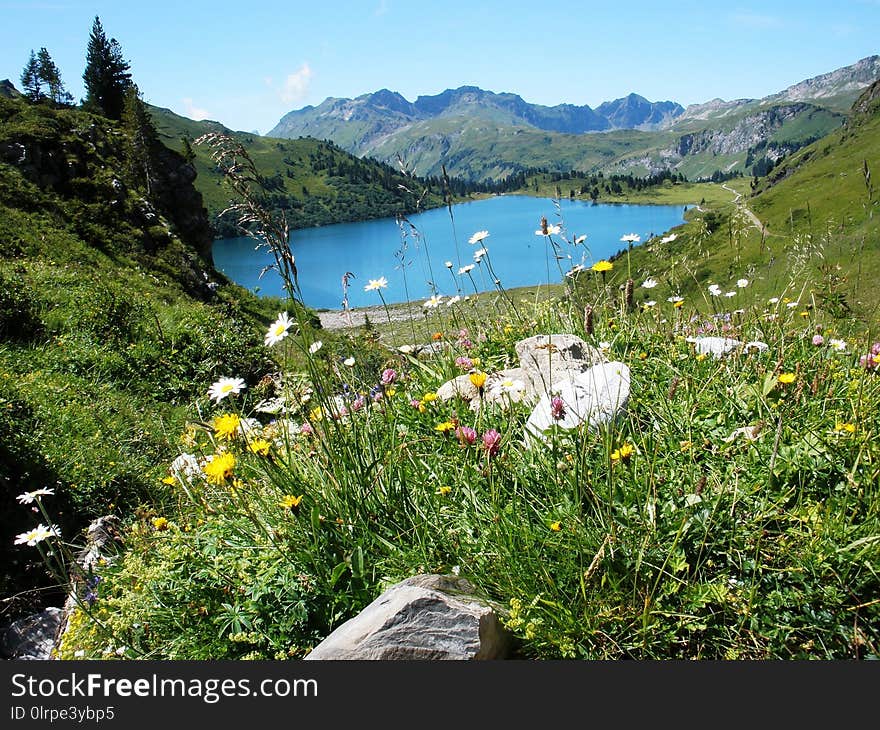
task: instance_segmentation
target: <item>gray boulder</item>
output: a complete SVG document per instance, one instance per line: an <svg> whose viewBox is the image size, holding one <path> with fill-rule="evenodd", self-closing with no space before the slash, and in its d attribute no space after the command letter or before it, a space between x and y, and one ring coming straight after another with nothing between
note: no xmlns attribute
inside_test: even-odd
<svg viewBox="0 0 880 730"><path fill-rule="evenodd" d="M503 659L510 647L509 636L488 604L474 595L474 588L468 581L454 576L434 575L417 575L389 588L358 615L341 625L304 658L310 660L446 660Z"/></svg>
<svg viewBox="0 0 880 730"><path fill-rule="evenodd" d="M534 394L538 398L550 392L553 385L559 382L570 380L572 376L585 371L595 365L606 362L605 356L596 348L589 345L579 337L569 334L552 334L548 335L538 335L519 341L515 347L529 392Z"/></svg>
<svg viewBox="0 0 880 730"><path fill-rule="evenodd" d="M48 660L51 656L51 652L55 645L55 639L61 625L63 612L61 608L51 607L45 609L39 613L24 617L12 623L0 637L0 650L4 658L26 660Z"/></svg>
<svg viewBox="0 0 880 730"><path fill-rule="evenodd" d="M627 365L621 362L611 362L594 366L581 373L572 373L570 379L555 383L551 392L544 395L535 407L526 424L526 433L539 440L545 440L544 431L554 425L568 430L585 424L593 428L610 423L625 413L630 393L630 371ZM560 419L553 418L552 399L557 396L562 399L564 409Z"/></svg>

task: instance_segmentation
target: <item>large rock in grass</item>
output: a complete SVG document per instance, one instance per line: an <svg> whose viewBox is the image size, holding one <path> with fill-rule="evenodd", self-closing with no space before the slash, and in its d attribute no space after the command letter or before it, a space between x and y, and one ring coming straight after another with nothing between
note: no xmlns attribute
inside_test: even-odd
<svg viewBox="0 0 880 730"><path fill-rule="evenodd" d="M554 425L564 429L573 429L585 424L592 429L613 422L625 413L630 394L630 371L628 366L621 362L610 362L596 365L581 373L572 373L569 379L553 384L552 392L544 395L535 407L526 424L526 434L542 442L545 438L545 430ZM562 401L563 408L559 418L555 418L552 399L558 396ZM533 440L527 437L527 445Z"/></svg>
<svg viewBox="0 0 880 730"><path fill-rule="evenodd" d="M51 653L62 622L62 608L50 607L38 613L19 619L11 624L0 637L0 652L4 658L24 660L46 660L51 658Z"/></svg>
<svg viewBox="0 0 880 730"><path fill-rule="evenodd" d="M589 345L579 337L569 334L551 334L549 335L537 335L520 341L515 345L529 393L534 395L536 399L551 392L554 384L570 380L576 375L584 372L596 365L607 361L600 350Z"/></svg>
<svg viewBox="0 0 880 730"><path fill-rule="evenodd" d="M474 587L465 580L454 576L432 575L418 575L392 586L359 614L336 629L305 658L311 660L446 660L503 659L510 648L510 638L489 605L474 595Z"/></svg>

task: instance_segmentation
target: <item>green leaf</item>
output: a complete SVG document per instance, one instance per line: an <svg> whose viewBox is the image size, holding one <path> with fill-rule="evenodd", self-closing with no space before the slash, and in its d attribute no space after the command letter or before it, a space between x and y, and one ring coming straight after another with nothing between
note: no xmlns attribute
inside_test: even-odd
<svg viewBox="0 0 880 730"><path fill-rule="evenodd" d="M344 561L336 565L333 570L331 574L330 584L331 588L335 586L344 573L348 567Z"/></svg>

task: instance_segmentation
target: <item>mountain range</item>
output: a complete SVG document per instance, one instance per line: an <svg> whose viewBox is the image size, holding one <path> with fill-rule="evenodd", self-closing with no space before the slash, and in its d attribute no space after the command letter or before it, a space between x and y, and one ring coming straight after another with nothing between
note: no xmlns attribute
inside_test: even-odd
<svg viewBox="0 0 880 730"><path fill-rule="evenodd" d="M525 169L535 168L651 174L671 169L698 179L717 171L751 173L751 166L771 163L839 127L857 95L880 76L880 56L873 55L848 66L797 83L773 95L758 99L714 100L685 107L673 101L650 101L635 93L596 106L565 104L546 106L528 103L516 94L487 91L474 86L465 86L409 101L397 92L386 89L352 98L329 98L320 104L288 112L266 136L283 138L310 137L329 140L351 153L394 164L400 159L419 175L439 175L444 166L450 174L472 179L497 179Z"/></svg>

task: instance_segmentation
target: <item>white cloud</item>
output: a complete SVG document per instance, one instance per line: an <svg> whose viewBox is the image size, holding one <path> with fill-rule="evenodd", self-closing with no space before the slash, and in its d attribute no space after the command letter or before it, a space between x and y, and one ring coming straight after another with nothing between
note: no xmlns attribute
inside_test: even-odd
<svg viewBox="0 0 880 730"><path fill-rule="evenodd" d="M192 98L182 98L185 111L185 115L189 118L197 121L207 119L211 116L210 112L205 109L195 106Z"/></svg>
<svg viewBox="0 0 880 730"><path fill-rule="evenodd" d="M289 104L298 101L305 97L308 91L312 75L312 71L308 63L303 63L301 67L293 73L288 75L281 90L280 97L282 101Z"/></svg>

